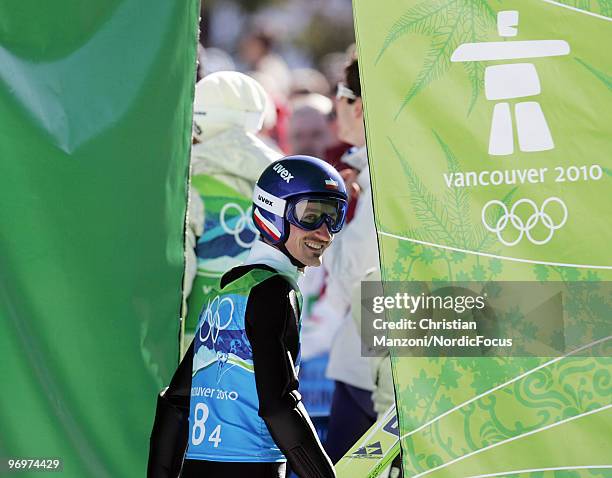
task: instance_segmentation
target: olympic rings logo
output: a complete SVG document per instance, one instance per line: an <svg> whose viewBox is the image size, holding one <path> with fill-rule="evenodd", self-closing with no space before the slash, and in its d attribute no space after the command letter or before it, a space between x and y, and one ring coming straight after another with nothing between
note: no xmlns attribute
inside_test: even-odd
<svg viewBox="0 0 612 478"><path fill-rule="evenodd" d="M501 243L507 246L513 246L519 243L525 235L534 245L542 245L547 243L552 239L554 232L564 226L568 217L568 211L564 202L560 199L556 197L550 197L544 201L541 208L538 208L535 202L529 199L519 199L509 211L507 207L503 202L496 200L492 200L485 204L482 210L481 217L483 223L486 229L491 232L496 233L498 238ZM563 216L559 224L555 224L550 215L546 213L546 207L552 203L556 203L560 205L563 212ZM487 220L486 213L491 206L497 206L504 212L494 225L489 224ZM548 235L543 239L537 239L532 236L531 231L541 222L548 230ZM512 241L505 240L502 236L502 232L505 230L509 223L519 232L518 237ZM524 204L528 205L532 210L532 214L524 222L516 213L517 208Z"/></svg>
<svg viewBox="0 0 612 478"><path fill-rule="evenodd" d="M221 299L216 295L211 304L210 299L206 308L202 313L203 322L199 329L199 337L202 342L206 342L211 337L213 344L217 341L220 331L228 328L232 321L233 317L234 306L233 301L227 297ZM229 305L229 312L227 321L222 324L219 310L225 302ZM208 324L208 329L204 337L202 337L202 330L207 322Z"/></svg>
<svg viewBox="0 0 612 478"><path fill-rule="evenodd" d="M220 223L223 230L228 234L233 236L236 243L243 248L248 249L258 240L259 232L255 227L251 216L252 206L251 206L244 212L239 205L234 203L226 203L221 210L220 215ZM226 213L232 209L238 212L238 219L233 228L230 227L226 218ZM247 228L254 234L254 238L249 242L245 242L239 235Z"/></svg>

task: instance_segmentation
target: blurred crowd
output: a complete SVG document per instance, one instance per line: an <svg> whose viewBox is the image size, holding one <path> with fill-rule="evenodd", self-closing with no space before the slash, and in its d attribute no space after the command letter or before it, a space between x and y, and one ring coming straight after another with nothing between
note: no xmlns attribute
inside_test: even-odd
<svg viewBox="0 0 612 478"><path fill-rule="evenodd" d="M198 79L195 91L191 180L186 248L187 270L185 277L187 332L194 330L205 293L215 279L243 260L258 234L251 221L251 194L258 177L269 163L287 155L310 155L325 160L340 172L351 195L347 226L336 237L323 258L323 268L307 268L300 281L304 302L302 333L302 358L305 364L320 357L327 357L326 377L335 383L326 430L325 448L333 462L337 462L394 402L390 358L366 359L361 355L359 298L361 281L380 279L377 239L374 221L358 63L354 44L347 43L339 52L319 50L317 59L293 52L283 54L286 48L278 34L282 16L272 16L276 31L260 21L226 20L234 13L231 7L217 12L231 28L241 27L233 33L234 47L227 47L232 32L219 33L216 46L211 32L202 36L211 45L200 45ZM350 0L326 1L327 8L338 7L352 26ZM317 2L301 2L301 15L319 22ZM308 29L306 19L294 16L302 21L302 30ZM287 9L295 8L296 2L286 2Z"/></svg>
<svg viewBox="0 0 612 478"><path fill-rule="evenodd" d="M342 80L345 63L354 53L354 46L350 45L343 51L330 53L321 58L321 70L308 66L290 68L284 58L278 53L276 37L262 28L254 26L238 39L237 52L234 56L217 47L204 48L200 43L198 75L199 79L218 71L241 71L257 81L265 89L268 99L265 111L263 127L256 135L283 154L309 154L336 162L347 147L338 138L336 132L335 110L332 98L336 84Z"/></svg>

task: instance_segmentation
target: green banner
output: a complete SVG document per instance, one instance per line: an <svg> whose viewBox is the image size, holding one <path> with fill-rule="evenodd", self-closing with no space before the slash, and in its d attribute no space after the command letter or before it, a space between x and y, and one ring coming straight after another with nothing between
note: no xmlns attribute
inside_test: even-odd
<svg viewBox="0 0 612 478"><path fill-rule="evenodd" d="M383 4L356 0L354 6L371 173L383 279L396 281L473 282L482 284L493 281L609 281L612 277L610 249L611 234L612 60L606 47L612 41L612 5L609 1L494 0L391 0ZM577 354L553 358L502 357L424 358L394 356L393 364L405 477L512 476L610 476L612 463L606 442L612 428L611 341L609 337L587 345ZM610 317L610 298L592 297L565 306L564 313L585 319L573 321L571 330L559 330L560 339L585 333L592 318ZM535 333L532 322L523 324L525 337Z"/></svg>
<svg viewBox="0 0 612 478"><path fill-rule="evenodd" d="M177 363L184 229L199 2L116 0L102 2L66 0L43 2L27 0L0 4L0 280L0 342L2 389L0 396L0 457L53 457L63 460L63 476L78 477L144 476L157 391L169 380Z"/></svg>

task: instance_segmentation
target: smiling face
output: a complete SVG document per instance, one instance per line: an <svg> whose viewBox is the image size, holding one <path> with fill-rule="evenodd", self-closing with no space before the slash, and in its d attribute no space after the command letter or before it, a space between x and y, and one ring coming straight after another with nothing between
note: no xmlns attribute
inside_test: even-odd
<svg viewBox="0 0 612 478"><path fill-rule="evenodd" d="M285 244L287 251L298 261L307 266L317 267L321 265L321 257L323 253L332 242L333 236L329 231L327 226L324 222L318 229L311 231L304 230L290 223L290 231L289 236Z"/></svg>

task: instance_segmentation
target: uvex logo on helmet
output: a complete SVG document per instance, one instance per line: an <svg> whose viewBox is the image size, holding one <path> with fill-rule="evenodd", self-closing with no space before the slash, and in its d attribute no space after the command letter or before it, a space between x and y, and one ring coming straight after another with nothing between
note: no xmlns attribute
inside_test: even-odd
<svg viewBox="0 0 612 478"><path fill-rule="evenodd" d="M288 184L293 177L294 179L294 177L282 164L278 163L279 164L274 165L273 170L282 177L280 178L284 179Z"/></svg>
<svg viewBox="0 0 612 478"><path fill-rule="evenodd" d="M266 198L260 194L257 196L258 200L259 200L266 204L270 206L274 206L274 202Z"/></svg>

